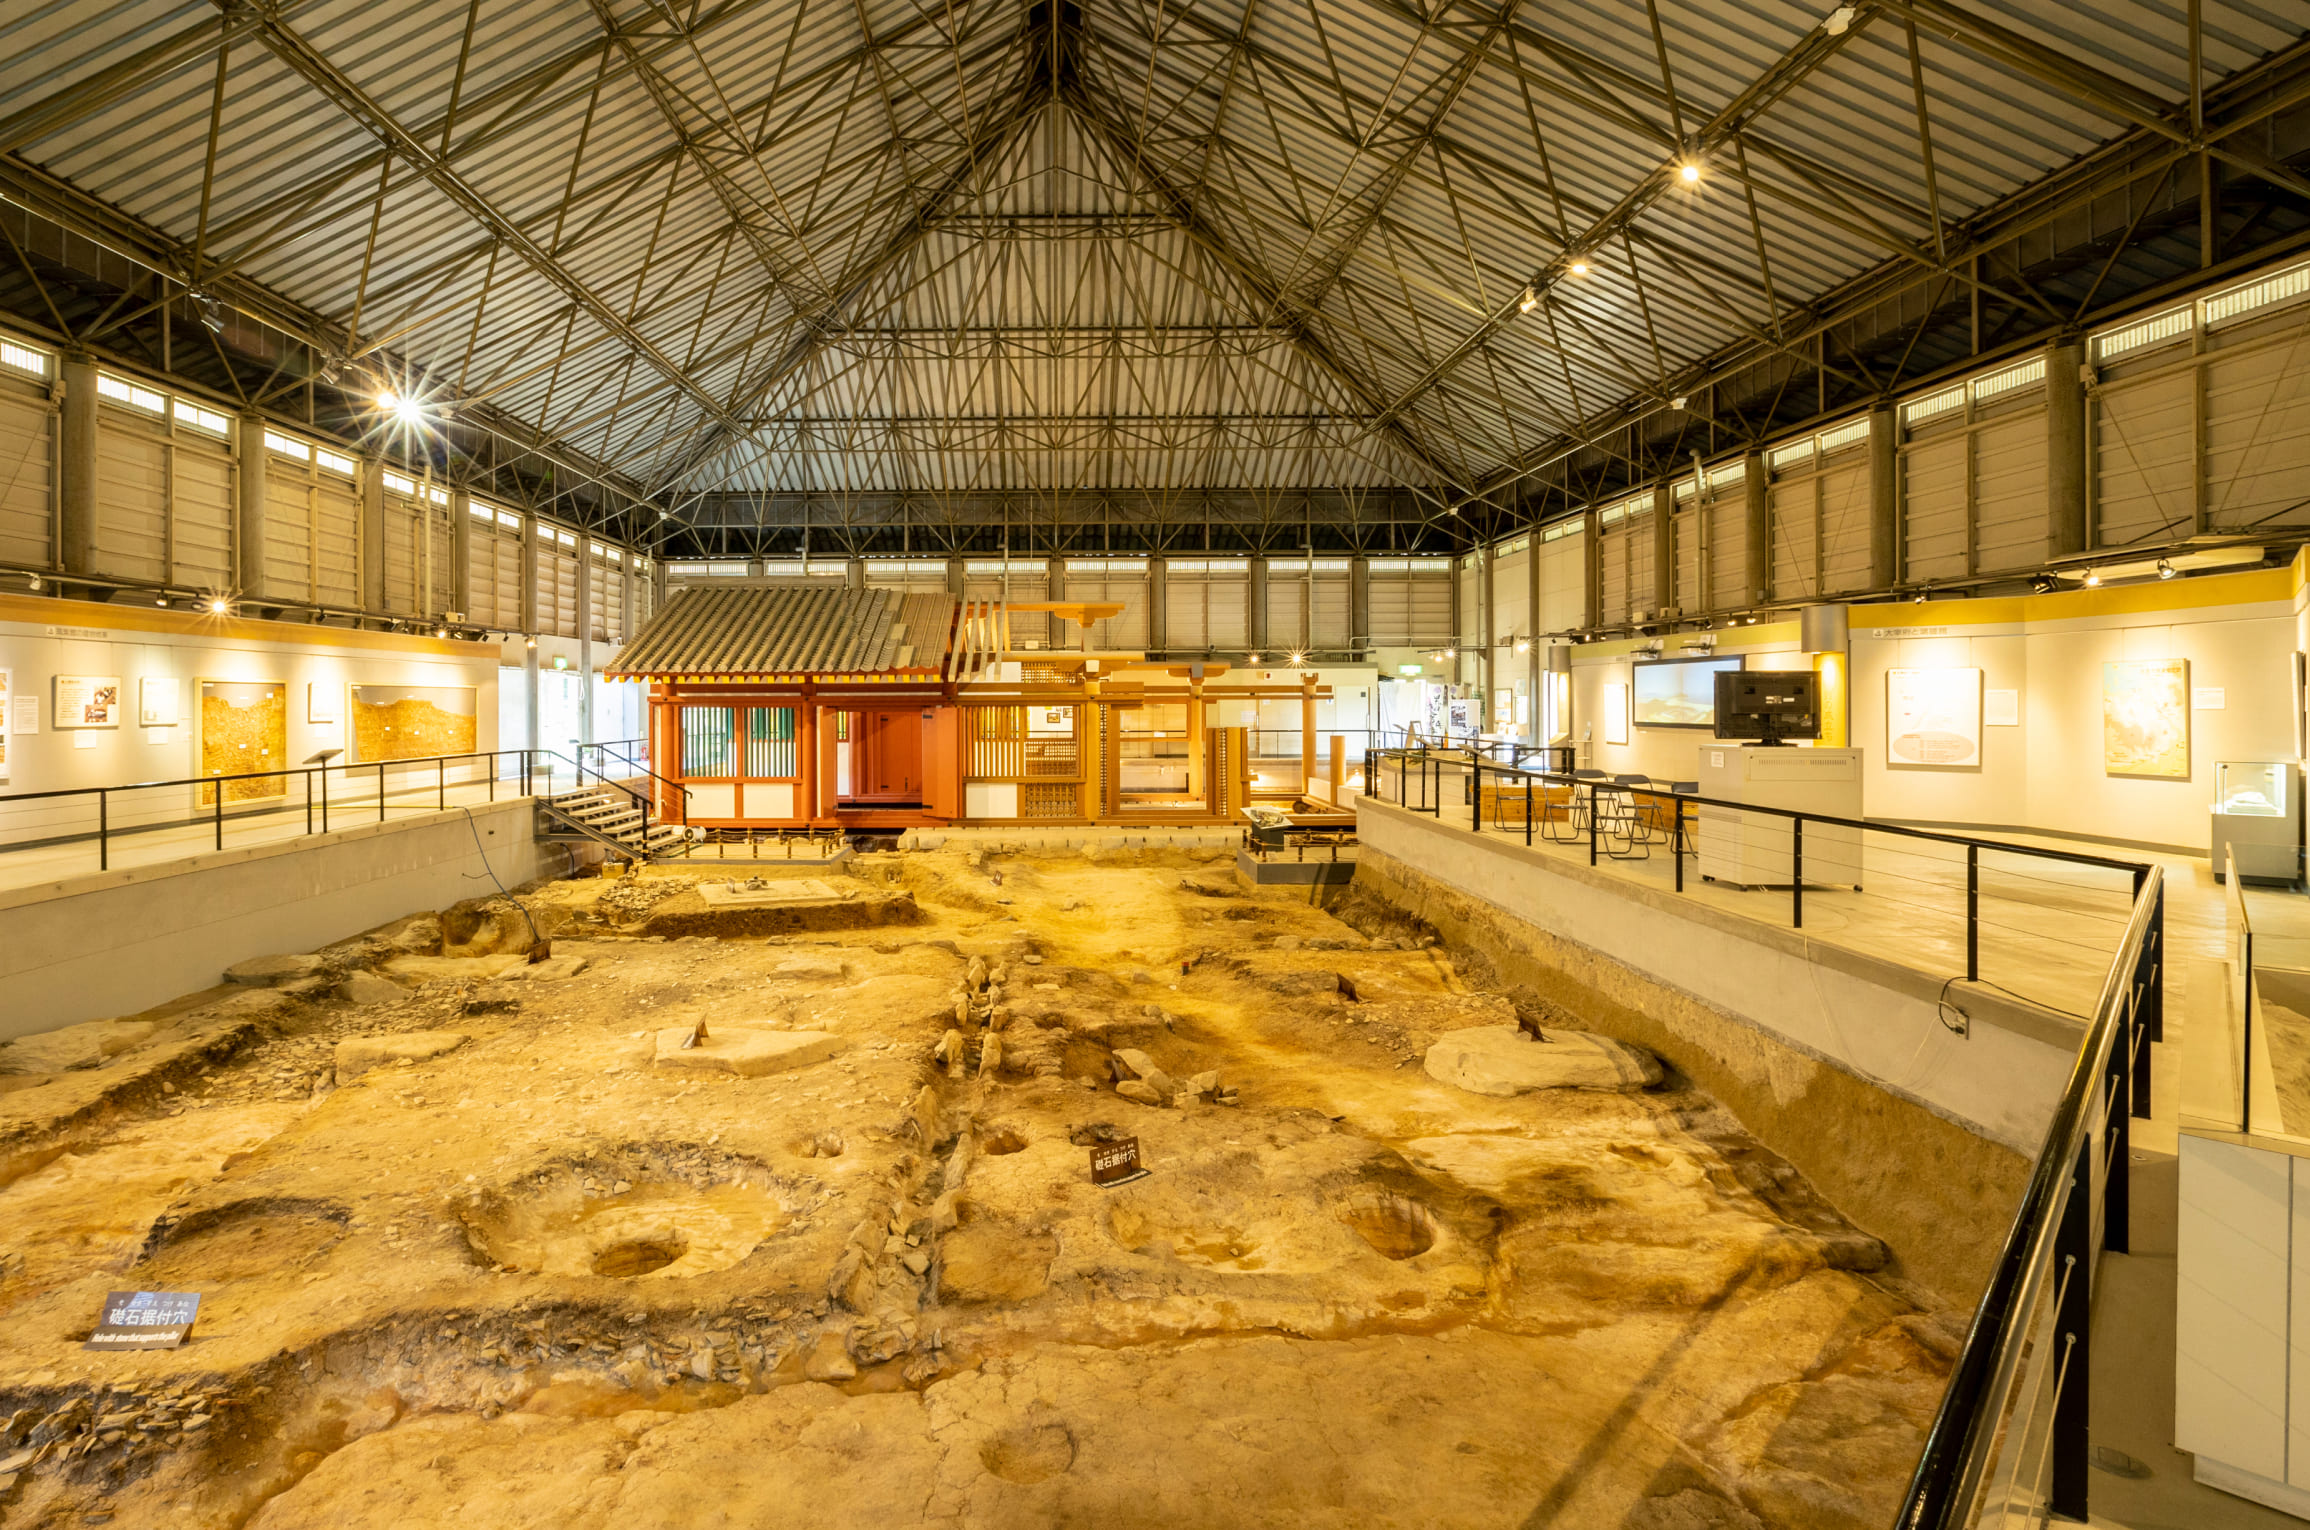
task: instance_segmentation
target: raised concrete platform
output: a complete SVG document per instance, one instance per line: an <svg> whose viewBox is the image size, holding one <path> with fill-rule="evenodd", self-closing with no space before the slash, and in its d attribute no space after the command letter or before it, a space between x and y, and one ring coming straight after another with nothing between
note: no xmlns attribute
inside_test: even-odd
<svg viewBox="0 0 2310 1530"><path fill-rule="evenodd" d="M1262 859L1247 849L1238 850L1236 864L1238 874L1254 886L1344 886L1352 881L1356 863L1353 848L1342 848L1336 861L1328 848L1303 860L1293 859L1289 852L1279 852Z"/></svg>
<svg viewBox="0 0 2310 1530"><path fill-rule="evenodd" d="M899 837L898 850L981 849L991 853L1046 853L1093 848L1117 850L1147 848L1225 849L1241 844L1241 829L1231 826L1135 828L1110 825L1086 825L1054 828L998 827L914 828Z"/></svg>

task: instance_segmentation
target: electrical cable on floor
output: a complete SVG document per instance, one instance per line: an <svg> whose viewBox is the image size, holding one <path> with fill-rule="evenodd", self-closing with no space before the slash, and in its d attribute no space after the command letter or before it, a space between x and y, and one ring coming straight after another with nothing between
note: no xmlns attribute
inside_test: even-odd
<svg viewBox="0 0 2310 1530"><path fill-rule="evenodd" d="M507 889L489 861L478 828L478 824L469 806L461 806L461 810L467 818L485 873L497 888L500 895L520 912L531 933L533 942L532 950L550 949L526 907ZM464 874L466 879L479 879L470 874Z"/></svg>

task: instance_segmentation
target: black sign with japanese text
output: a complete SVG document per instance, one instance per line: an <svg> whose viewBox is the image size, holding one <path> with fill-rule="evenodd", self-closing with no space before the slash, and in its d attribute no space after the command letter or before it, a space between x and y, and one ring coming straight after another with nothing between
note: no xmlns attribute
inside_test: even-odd
<svg viewBox="0 0 2310 1530"><path fill-rule="evenodd" d="M83 1347L98 1350L137 1350L180 1346L189 1335L197 1316L201 1298L198 1293L182 1292L114 1292L107 1294L101 1321Z"/></svg>
<svg viewBox="0 0 2310 1530"><path fill-rule="evenodd" d="M1133 1137L1092 1144L1090 1148L1091 1178L1096 1186L1109 1186L1127 1182L1145 1176L1149 1171L1140 1164L1137 1139Z"/></svg>

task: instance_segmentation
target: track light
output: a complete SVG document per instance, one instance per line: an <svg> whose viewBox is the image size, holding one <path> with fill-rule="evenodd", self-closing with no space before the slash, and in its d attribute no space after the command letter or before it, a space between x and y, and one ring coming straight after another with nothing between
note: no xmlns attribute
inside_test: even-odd
<svg viewBox="0 0 2310 1530"><path fill-rule="evenodd" d="M1528 314L1539 303L1539 296L1536 289L1528 286L1524 291L1519 302L1519 312Z"/></svg>
<svg viewBox="0 0 2310 1530"><path fill-rule="evenodd" d="M217 615L227 614L229 610L229 602L222 597L210 599L207 603L207 609L210 614Z"/></svg>
<svg viewBox="0 0 2310 1530"><path fill-rule="evenodd" d="M1698 164L1688 161L1680 165L1678 173L1681 181L1688 185L1697 184L1701 177L1701 171Z"/></svg>
<svg viewBox="0 0 2310 1530"><path fill-rule="evenodd" d="M1518 639L1514 645L1514 651L1519 655L1529 654L1531 646L1530 639Z"/></svg>
<svg viewBox="0 0 2310 1530"><path fill-rule="evenodd" d="M1584 259L1575 258L1569 263L1567 268L1570 275L1576 278L1585 278L1589 273L1589 266Z"/></svg>
<svg viewBox="0 0 2310 1530"><path fill-rule="evenodd" d="M525 648L529 650L535 650L537 643L535 636L529 636L525 638Z"/></svg>
<svg viewBox="0 0 2310 1530"><path fill-rule="evenodd" d="M1689 400L1688 395L1678 395L1671 399L1670 404L1672 408L1680 411L1685 409Z"/></svg>
<svg viewBox="0 0 2310 1530"><path fill-rule="evenodd" d="M2052 575L2042 573L2030 579L2030 587L2033 593L2042 595L2054 593L2058 587L2058 583Z"/></svg>
<svg viewBox="0 0 2310 1530"><path fill-rule="evenodd" d="M2083 587L2096 588L2101 584L2101 577L2097 570L2089 569L2082 580Z"/></svg>
<svg viewBox="0 0 2310 1530"><path fill-rule="evenodd" d="M1824 31L1830 36L1841 36L1850 26L1857 14L1856 8L1850 4L1837 6L1824 21Z"/></svg>
<svg viewBox="0 0 2310 1530"><path fill-rule="evenodd" d="M2156 565L2156 575L2161 581L2176 578L2177 571L2168 560L2160 558Z"/></svg>
<svg viewBox="0 0 2310 1530"><path fill-rule="evenodd" d="M435 638L447 638L449 634L447 627L445 625L436 627L434 634Z"/></svg>
<svg viewBox="0 0 2310 1530"><path fill-rule="evenodd" d="M1294 652L1289 655L1288 663L1293 666L1299 666L1304 664L1306 657L1304 652Z"/></svg>
<svg viewBox="0 0 2310 1530"><path fill-rule="evenodd" d="M1256 664L1260 662L1260 655L1255 652L1246 655L1246 664Z"/></svg>

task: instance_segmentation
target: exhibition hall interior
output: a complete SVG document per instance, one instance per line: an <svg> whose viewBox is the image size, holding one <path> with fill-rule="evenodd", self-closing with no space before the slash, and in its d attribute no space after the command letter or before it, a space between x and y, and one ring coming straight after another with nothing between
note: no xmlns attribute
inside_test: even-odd
<svg viewBox="0 0 2310 1530"><path fill-rule="evenodd" d="M8 0L0 5L0 1530L992 1530L1051 1525L1463 1530L2275 1530L2310 1520L2310 11L2298 0L848 0Z"/></svg>

